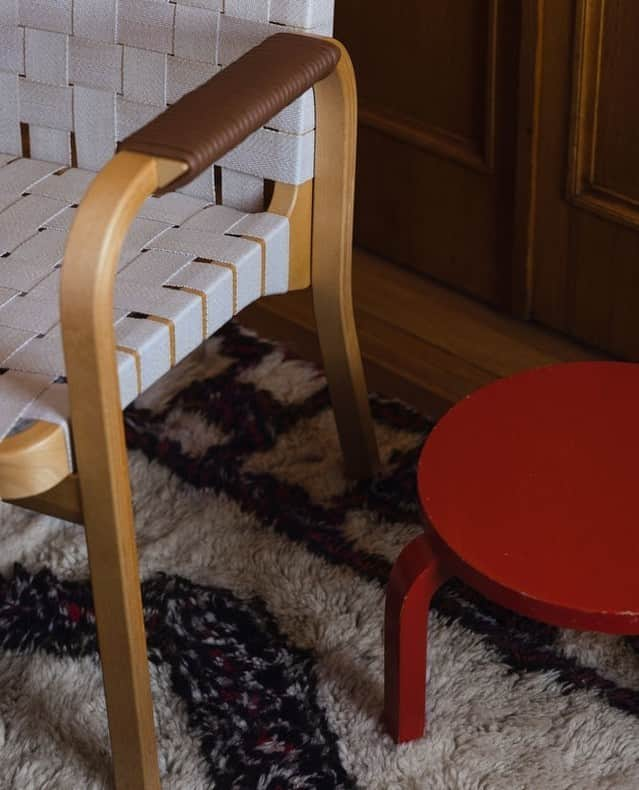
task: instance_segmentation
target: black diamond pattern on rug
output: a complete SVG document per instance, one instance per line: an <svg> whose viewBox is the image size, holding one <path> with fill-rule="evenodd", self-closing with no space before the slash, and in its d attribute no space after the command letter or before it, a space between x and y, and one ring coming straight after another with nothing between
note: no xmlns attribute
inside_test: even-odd
<svg viewBox="0 0 639 790"><path fill-rule="evenodd" d="M342 767L335 738L316 699L315 673L312 654L289 644L260 600L242 601L227 590L207 588L178 577L159 574L142 584L149 659L155 663L169 665L173 691L186 702L190 726L200 734L202 751L210 767L211 780L219 790L243 790L260 787L266 790L331 788L346 790L355 786ZM56 656L97 656L97 642L90 584L60 581L46 568L33 575L17 565L11 578L0 580L0 647L24 653L43 651Z"/></svg>

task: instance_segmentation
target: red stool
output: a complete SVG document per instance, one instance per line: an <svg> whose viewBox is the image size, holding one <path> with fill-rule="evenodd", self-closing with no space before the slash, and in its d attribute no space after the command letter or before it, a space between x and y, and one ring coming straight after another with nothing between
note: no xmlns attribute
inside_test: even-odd
<svg viewBox="0 0 639 790"><path fill-rule="evenodd" d="M432 595L445 580L454 575L493 601L519 613L557 626L617 634L639 634L639 364L597 362L562 364L528 372L488 385L456 405L441 419L425 443L418 466L418 488L427 530L403 550L391 573L387 592L385 638L385 719L391 734L398 743L423 736L425 725L426 652L428 608Z"/></svg>

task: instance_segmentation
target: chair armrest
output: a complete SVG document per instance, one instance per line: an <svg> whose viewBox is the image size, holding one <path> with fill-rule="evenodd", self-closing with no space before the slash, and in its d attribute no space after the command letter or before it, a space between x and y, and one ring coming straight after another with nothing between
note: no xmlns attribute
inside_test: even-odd
<svg viewBox="0 0 639 790"><path fill-rule="evenodd" d="M315 84L333 71L340 59L340 49L328 40L302 35L283 33L271 36L195 90L187 94L149 123L120 143L118 150L134 152L184 162L188 169L177 178L159 189L156 194L164 194L188 183Z"/></svg>

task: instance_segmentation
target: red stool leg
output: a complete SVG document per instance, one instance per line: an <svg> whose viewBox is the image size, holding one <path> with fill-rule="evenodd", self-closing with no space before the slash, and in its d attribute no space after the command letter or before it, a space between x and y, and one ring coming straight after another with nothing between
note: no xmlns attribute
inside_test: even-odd
<svg viewBox="0 0 639 790"><path fill-rule="evenodd" d="M422 534L405 547L393 567L387 588L385 620L385 723L395 742L400 743L423 737L425 726L426 676L428 612L432 596L450 575L443 568L426 535Z"/></svg>

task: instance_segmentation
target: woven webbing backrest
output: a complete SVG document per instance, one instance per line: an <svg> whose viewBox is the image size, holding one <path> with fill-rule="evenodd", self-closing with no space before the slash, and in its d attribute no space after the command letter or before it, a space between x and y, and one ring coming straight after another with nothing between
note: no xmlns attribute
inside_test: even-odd
<svg viewBox="0 0 639 790"><path fill-rule="evenodd" d="M0 0L0 153L21 155L97 171L112 155L118 142L185 94L265 38L284 29L331 35L334 0ZM264 178L299 184L313 176L314 106L310 92L219 162L223 203L247 210L261 209ZM183 191L211 200L216 192L213 168Z"/></svg>

